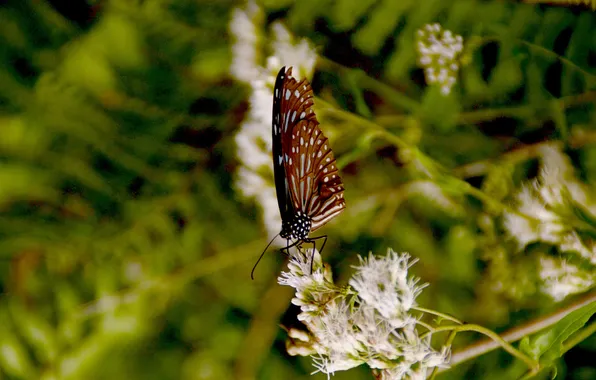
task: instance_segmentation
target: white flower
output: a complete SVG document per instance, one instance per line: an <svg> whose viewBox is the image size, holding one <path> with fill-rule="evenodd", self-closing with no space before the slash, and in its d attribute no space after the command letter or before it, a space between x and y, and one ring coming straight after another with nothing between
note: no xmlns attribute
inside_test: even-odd
<svg viewBox="0 0 596 380"><path fill-rule="evenodd" d="M596 218L596 205L591 198L589 189L574 176L574 169L568 157L555 145L547 145L540 148L541 164L538 178L525 186L516 195L517 204L519 213L508 212L504 213L504 226L507 233L517 241L518 249L522 250L530 243L541 242L550 244L558 248L561 257L557 258L545 256L540 258L539 275L542 282L540 290L551 297L556 301L560 301L569 295L582 292L593 286L596 279L595 275L588 275L596 272L596 239L582 235L577 226L586 225L585 221L578 219L578 210L585 214L592 214L592 218ZM578 266L568 261L571 257L573 262L584 263Z"/></svg>
<svg viewBox="0 0 596 380"><path fill-rule="evenodd" d="M323 353L329 357L328 367L324 373L331 373L338 370L348 369L363 363L364 359L359 359L359 354L362 350L362 346L355 333L352 322L352 314L347 304L344 299L335 299L328 303L325 312L321 314L317 322L311 326L311 328L316 324L318 343L325 348Z"/></svg>
<svg viewBox="0 0 596 380"><path fill-rule="evenodd" d="M274 70L277 71L282 66L294 66L293 76L300 78L312 75L317 56L315 51L305 38L295 42L294 43L290 34L284 26L280 23L273 23L272 28L275 38L272 45L274 55L270 58L268 63L275 63Z"/></svg>
<svg viewBox="0 0 596 380"><path fill-rule="evenodd" d="M563 259L545 256L540 259L540 265L539 274L544 282L542 288L544 293L548 294L557 302L562 300L569 295L579 293L585 291L593 286L596 281L596 274L592 273L587 273L577 266L570 263Z"/></svg>
<svg viewBox="0 0 596 380"><path fill-rule="evenodd" d="M439 84L442 95L448 95L456 81L459 66L458 61L459 55L463 50L463 38L458 35L453 35L452 31L446 30L441 33L442 29L440 25L435 23L426 25L417 31L417 41L416 45L419 56L418 62L424 70L427 84Z"/></svg>
<svg viewBox="0 0 596 380"><path fill-rule="evenodd" d="M518 243L519 249L525 248L528 244L539 241L558 246L561 252L572 252L587 260L592 265L596 265L596 241L592 239L583 240L575 229L573 222L576 218L574 208L581 208L586 212L596 216L596 203L591 201L588 190L574 175L573 168L569 159L555 145L548 145L541 148L541 167L539 177L521 189L516 198L520 214L509 212L504 213L504 225L506 230Z"/></svg>
<svg viewBox="0 0 596 380"><path fill-rule="evenodd" d="M403 352L403 360L413 365L427 367L433 367L442 365L447 362L448 352L445 348L442 352L438 352L433 349L430 344L431 336L427 334L426 338L422 339L418 336L417 331L413 329L404 329L402 335L402 341L400 345Z"/></svg>
<svg viewBox="0 0 596 380"><path fill-rule="evenodd" d="M408 268L416 262L407 254L400 254L389 249L385 257L370 256L360 260L357 272L349 282L353 288L336 286L333 282L328 268L322 264L317 250L294 255L288 265L290 272L283 272L277 281L282 285L288 285L296 288L296 294L292 302L300 306L301 312L298 317L308 327L308 333L289 332L292 341L288 345L288 353L295 355L312 355L318 371L329 374L342 370L346 370L365 363L370 367L383 370L384 378L395 379L425 377L429 368L448 364L449 350L444 347L439 353L430 346L430 335L420 339L417 331L418 319L409 314L417 296L425 286L417 286L417 280L408 277Z"/></svg>
<svg viewBox="0 0 596 380"><path fill-rule="evenodd" d="M244 196L255 199L263 210L263 220L268 233L272 235L278 232L281 226L281 219L277 202L273 179L273 168L271 152L272 147L271 134L272 92L276 74L283 65L294 67L293 74L297 77L311 75L317 55L305 39L293 42L290 34L281 23L275 23L272 27L272 38L263 31L265 24L262 10L253 2L249 2L244 9L235 9L230 24L230 30L235 41L232 48L233 58L230 70L234 77L251 86L250 109L236 136L237 151L241 164L236 177L236 186ZM271 50L273 54L265 58L263 66L261 57L267 56L264 52ZM263 46L258 42L272 40L270 46Z"/></svg>
<svg viewBox="0 0 596 380"><path fill-rule="evenodd" d="M233 75L238 79L247 82L258 75L257 64L259 54L257 45L259 37L256 25L262 23L263 15L261 10L253 1L249 1L244 9L236 8L232 13L232 18L230 22L230 31L234 41L232 45L232 56L233 58L230 70Z"/></svg>
<svg viewBox="0 0 596 380"><path fill-rule="evenodd" d="M371 253L368 259L361 259L361 265L356 267L357 272L350 281L350 285L358 292L358 296L363 302L374 308L396 328L400 328L412 322L412 318L408 313L414 304L415 298L425 286L417 286L417 279L407 279L409 267L418 260L411 260L408 254L399 255L389 249L387 256L377 260Z"/></svg>
<svg viewBox="0 0 596 380"><path fill-rule="evenodd" d="M450 359L450 351L445 347L439 352L432 349L428 343L430 339L423 341L419 340L415 341L413 345L407 347L409 351L401 362L394 367L385 369L381 372L381 379L391 380L410 379L426 379L434 367L446 367Z"/></svg>
<svg viewBox="0 0 596 380"><path fill-rule="evenodd" d="M584 241L581 239L576 231L571 231L565 235L560 243L560 249L564 252L574 252L578 254L582 257L588 259L592 265L596 265L596 240L588 241Z"/></svg>
<svg viewBox="0 0 596 380"><path fill-rule="evenodd" d="M387 361L375 362L371 359L378 353L389 360L395 360L401 352L397 347L392 339L394 331L394 329L389 322L378 318L376 309L367 305L361 305L359 309L353 315L353 319L354 323L357 327L357 334L358 338L366 348L371 358L368 363L371 368L387 368Z"/></svg>

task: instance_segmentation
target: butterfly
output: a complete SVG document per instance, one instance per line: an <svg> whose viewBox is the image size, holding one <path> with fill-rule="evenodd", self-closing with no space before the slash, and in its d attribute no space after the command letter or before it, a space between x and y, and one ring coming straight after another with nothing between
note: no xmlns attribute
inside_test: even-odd
<svg viewBox="0 0 596 380"><path fill-rule="evenodd" d="M326 241L326 235L312 238L308 236L345 210L344 187L339 174L336 162L328 140L322 132L319 123L313 110L313 92L310 83L305 79L298 81L291 76L292 68L282 67L277 76L273 94L272 131L272 148L273 168L277 199L282 221L282 225L279 236L287 241L286 252L293 246L301 247L302 243L314 243L319 239L323 239L322 250Z"/></svg>

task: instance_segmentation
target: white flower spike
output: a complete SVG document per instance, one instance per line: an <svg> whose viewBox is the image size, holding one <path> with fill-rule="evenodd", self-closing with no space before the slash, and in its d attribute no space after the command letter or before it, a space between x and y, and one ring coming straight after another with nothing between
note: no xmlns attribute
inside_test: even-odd
<svg viewBox="0 0 596 380"><path fill-rule="evenodd" d="M426 80L429 85L436 84L440 86L442 95L448 95L456 81L459 68L459 56L463 50L463 38L459 35L454 35L451 31L447 30L443 31L440 25L436 24L427 24L423 28L418 30L416 37L417 41L416 46L419 57L417 62L424 70Z"/></svg>
<svg viewBox="0 0 596 380"><path fill-rule="evenodd" d="M276 22L271 28L272 39L264 30L265 22L262 10L250 0L245 7L234 9L230 23L230 31L235 41L232 48L233 57L230 71L235 78L250 85L251 89L249 112L236 136L237 152L241 165L236 178L236 186L245 197L254 198L263 210L263 220L269 234L276 234L281 224L273 179L273 171L271 159L272 140L271 133L272 92L276 74L282 65L293 66L297 77L312 74L316 57L316 53L306 40L292 41L292 37L282 24ZM273 39L270 46L265 46L260 42ZM272 51L273 55L266 56L265 51ZM266 64L262 64L263 56Z"/></svg>

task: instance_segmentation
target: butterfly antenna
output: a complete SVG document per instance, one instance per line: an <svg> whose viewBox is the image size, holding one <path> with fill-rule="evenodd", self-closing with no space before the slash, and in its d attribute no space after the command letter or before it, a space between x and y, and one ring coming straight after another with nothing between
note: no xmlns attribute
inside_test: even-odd
<svg viewBox="0 0 596 380"><path fill-rule="evenodd" d="M254 272L257 266L266 252L267 250L275 239L280 235L278 234L276 234L268 244L265 249L259 257L253 268L251 272L251 279L254 280Z"/></svg>

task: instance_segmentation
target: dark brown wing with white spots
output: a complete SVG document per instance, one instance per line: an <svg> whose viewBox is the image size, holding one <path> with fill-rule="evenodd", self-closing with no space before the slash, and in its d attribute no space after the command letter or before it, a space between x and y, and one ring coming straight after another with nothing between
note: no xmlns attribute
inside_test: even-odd
<svg viewBox="0 0 596 380"><path fill-rule="evenodd" d="M289 180L286 169L291 150L291 138L297 123L301 120L308 120L316 118L312 109L313 103L312 99L313 95L310 83L305 80L299 82L291 76L292 68L286 70L284 66L278 74L274 88L272 130L274 174L279 208L283 222L291 219L297 209L292 204L290 195Z"/></svg>
<svg viewBox="0 0 596 380"><path fill-rule="evenodd" d="M302 211L312 219L311 231L315 231L341 212L345 208L344 189L342 181L339 175L334 156L327 139L321 131L317 120L314 118L300 121L296 126L292 135L289 159L285 166L290 188L291 200L295 209Z"/></svg>
<svg viewBox="0 0 596 380"><path fill-rule="evenodd" d="M311 231L315 231L341 212L345 208L344 189L329 142L322 132L313 109L313 93L309 82L305 79L299 82L291 78L291 68L287 70L282 96L282 109L288 110L282 118L283 122L281 123L283 162L291 206L294 210L298 210L310 217L312 221Z"/></svg>
<svg viewBox="0 0 596 380"><path fill-rule="evenodd" d="M313 110L313 93L310 83L305 79L299 82L291 76L291 67L286 71L284 66L278 74L274 90L273 121L272 125L274 173L279 207L284 224L289 223L293 226L296 216L304 215L310 220L310 232L315 231L341 212L345 208L344 189L328 139L323 135ZM282 226L282 233L289 232L288 236L302 236L304 231L285 231Z"/></svg>

